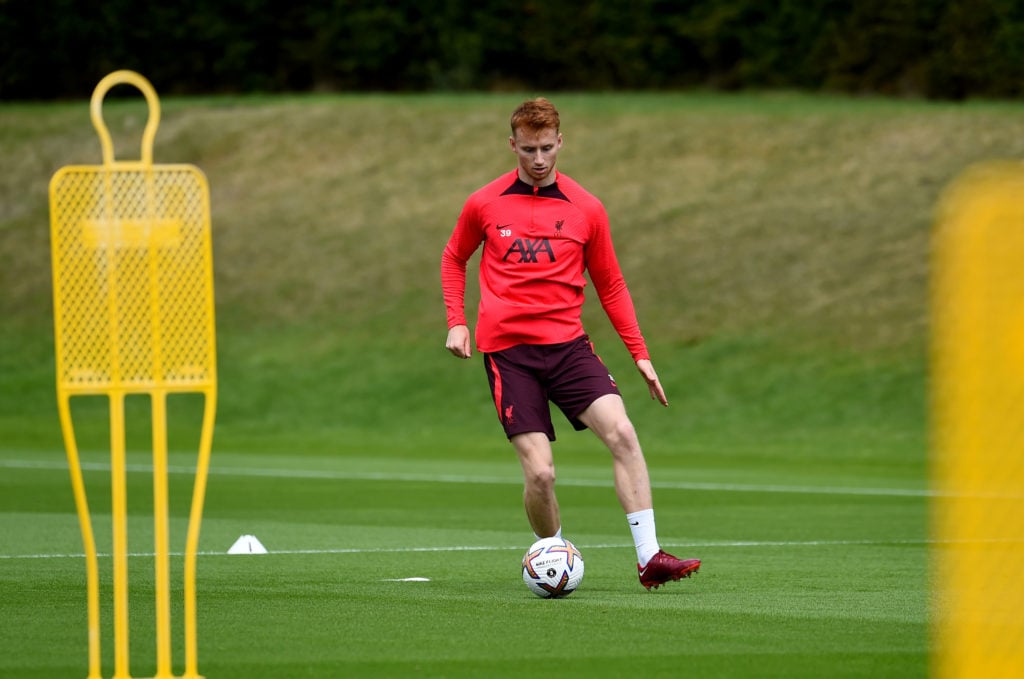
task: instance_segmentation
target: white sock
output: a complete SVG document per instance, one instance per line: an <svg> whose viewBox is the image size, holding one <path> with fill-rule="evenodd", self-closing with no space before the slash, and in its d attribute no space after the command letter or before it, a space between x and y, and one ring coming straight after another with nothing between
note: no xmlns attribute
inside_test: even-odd
<svg viewBox="0 0 1024 679"><path fill-rule="evenodd" d="M553 537L556 537L561 538L562 536L562 530L561 526L560 526ZM534 534L535 540L540 540L541 538L535 532Z"/></svg>
<svg viewBox="0 0 1024 679"><path fill-rule="evenodd" d="M653 508L627 514L627 518L634 540L639 565L642 569L647 563L660 549L656 534L655 522Z"/></svg>

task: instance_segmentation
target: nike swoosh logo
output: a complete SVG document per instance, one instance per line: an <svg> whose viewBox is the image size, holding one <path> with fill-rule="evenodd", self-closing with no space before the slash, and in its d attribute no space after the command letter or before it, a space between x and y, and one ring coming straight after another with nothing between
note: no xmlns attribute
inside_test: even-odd
<svg viewBox="0 0 1024 679"><path fill-rule="evenodd" d="M630 522L630 525L637 526L639 525L639 522Z"/></svg>

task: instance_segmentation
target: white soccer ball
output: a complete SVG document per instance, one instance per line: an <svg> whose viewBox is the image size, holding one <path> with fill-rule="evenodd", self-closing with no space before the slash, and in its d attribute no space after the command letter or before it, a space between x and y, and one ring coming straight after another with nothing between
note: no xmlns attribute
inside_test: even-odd
<svg viewBox="0 0 1024 679"><path fill-rule="evenodd" d="M584 575L584 563L581 553L571 541L557 537L551 537L537 540L525 554L522 561L522 576L527 587L536 595L543 598L561 598L567 596L577 589Z"/></svg>

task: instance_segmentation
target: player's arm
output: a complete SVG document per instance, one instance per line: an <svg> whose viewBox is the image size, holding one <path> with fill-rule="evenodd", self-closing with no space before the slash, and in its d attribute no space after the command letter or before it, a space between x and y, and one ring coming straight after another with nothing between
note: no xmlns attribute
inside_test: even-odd
<svg viewBox="0 0 1024 679"><path fill-rule="evenodd" d="M469 358L472 354L471 334L466 320L464 304L467 262L482 241L482 231L476 226L475 211L468 201L442 254L440 267L442 291L447 314L448 332L446 343L446 349L459 358Z"/></svg>
<svg viewBox="0 0 1024 679"><path fill-rule="evenodd" d="M668 405L667 397L654 368L636 317L635 308L615 253L606 217L602 209L594 223L594 231L585 251L586 265L602 306L617 332L629 351L639 371L647 384L652 399L656 400L664 406Z"/></svg>

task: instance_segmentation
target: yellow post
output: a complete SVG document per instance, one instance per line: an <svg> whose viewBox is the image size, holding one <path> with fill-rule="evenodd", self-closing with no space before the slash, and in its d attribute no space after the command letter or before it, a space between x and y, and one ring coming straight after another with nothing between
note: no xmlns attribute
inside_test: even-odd
<svg viewBox="0 0 1024 679"><path fill-rule="evenodd" d="M1024 164L994 161L969 169L944 195L933 237L932 332L932 475L936 498L932 506L934 611L933 616L933 675L942 679L1024 677L1024 491L1024 287Z"/></svg>
<svg viewBox="0 0 1024 679"><path fill-rule="evenodd" d="M169 540L168 520L169 510L167 465L168 461L166 420L166 392L159 391L152 394L152 422L154 521L155 575L157 638L157 678L173 677L171 666L171 634Z"/></svg>
<svg viewBox="0 0 1024 679"><path fill-rule="evenodd" d="M111 450L114 679L130 679L128 490L125 430L125 400L130 395L145 394L151 399L156 613L155 679L173 678L167 427L167 401L170 394L197 393L204 395L204 412L184 555L184 679L198 679L195 595L196 561L216 409L216 372L213 279L208 187L204 175L192 165L153 165L152 147L160 117L159 101L149 81L133 71L117 71L102 79L94 91L89 111L102 145L103 165L62 167L50 182L51 231L58 408L86 556L89 679L101 679L100 601L97 547L72 419L71 397L102 394L109 398ZM101 107L110 88L122 84L132 85L142 92L150 109L138 161L117 161Z"/></svg>
<svg viewBox="0 0 1024 679"><path fill-rule="evenodd" d="M199 677L197 667L197 632L195 594L196 586L196 563L198 551L199 532L208 474L216 407L215 391L211 391L207 396L205 403L199 455L190 512L189 526L186 541L184 572L185 662L185 678Z"/></svg>
<svg viewBox="0 0 1024 679"><path fill-rule="evenodd" d="M96 544L89 511L80 461L70 410L70 395L66 393L58 393L59 417L70 471L74 497L84 545L87 575L87 609L89 673L87 679L101 679L99 580Z"/></svg>
<svg viewBox="0 0 1024 679"><path fill-rule="evenodd" d="M126 466L124 393L118 390L110 393L111 466L113 573L115 665L114 679L126 679L130 677L129 632L127 508L127 489Z"/></svg>

